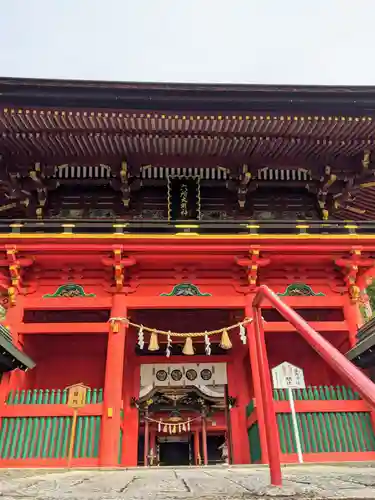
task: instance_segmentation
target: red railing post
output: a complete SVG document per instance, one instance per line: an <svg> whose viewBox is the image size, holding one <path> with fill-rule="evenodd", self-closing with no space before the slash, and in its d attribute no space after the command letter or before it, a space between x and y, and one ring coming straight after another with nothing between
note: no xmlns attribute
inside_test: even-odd
<svg viewBox="0 0 375 500"><path fill-rule="evenodd" d="M268 454L271 484L278 486L282 484L281 464L280 460L279 437L273 399L273 395L268 358L266 350L264 331L262 321L261 313L259 307L253 307L253 315L259 371L260 381L262 393L264 418L266 434L267 448Z"/></svg>
<svg viewBox="0 0 375 500"><path fill-rule="evenodd" d="M258 290L253 301L253 318L259 367L260 383L262 391L262 399L264 415L271 481L275 485L281 485L282 481L280 459L279 438L273 400L273 395L270 374L260 307L263 300L267 299L271 304L287 321L294 326L299 333L306 341L326 362L333 370L352 386L373 409L375 408L375 384L355 366L349 360L318 333L313 328L266 286L262 285Z"/></svg>
<svg viewBox="0 0 375 500"><path fill-rule="evenodd" d="M260 377L259 363L257 349L257 343L254 322L253 320L246 325L250 362L252 376L253 394L255 401L255 408L257 417L261 451L261 463L269 464L268 456L266 432L266 426L264 417L263 400L263 396ZM245 314L247 318L252 317L253 313L250 297L248 297L245 310Z"/></svg>
<svg viewBox="0 0 375 500"><path fill-rule="evenodd" d="M355 388L365 401L367 401L372 408L375 408L375 384L359 369L354 365L340 352L334 347L317 332L291 308L287 305L273 292L267 286L261 285L254 299L253 304L254 308L259 308L263 299L267 299L280 314L295 327L300 334L307 342L327 363L331 368L354 388Z"/></svg>

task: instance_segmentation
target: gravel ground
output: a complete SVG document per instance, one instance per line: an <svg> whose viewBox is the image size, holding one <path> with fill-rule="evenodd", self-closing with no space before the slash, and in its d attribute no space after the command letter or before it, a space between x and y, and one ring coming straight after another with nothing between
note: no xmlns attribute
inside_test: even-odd
<svg viewBox="0 0 375 500"><path fill-rule="evenodd" d="M261 467L241 467L167 468L99 470L32 470L28 469L16 470L0 470L0 500L44 499L49 500L67 499L96 500L195 500L199 499L208 500L271 498L331 499L375 499L375 465L361 465L316 465L288 466L283 469L283 484L282 488L270 487L268 469Z"/></svg>

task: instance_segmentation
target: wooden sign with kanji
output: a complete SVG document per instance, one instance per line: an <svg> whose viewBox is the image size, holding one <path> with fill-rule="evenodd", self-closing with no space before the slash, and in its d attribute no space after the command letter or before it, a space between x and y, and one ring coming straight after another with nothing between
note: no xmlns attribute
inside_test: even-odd
<svg viewBox="0 0 375 500"><path fill-rule="evenodd" d="M67 405L72 408L77 409L84 407L86 404L86 398L88 387L81 383L80 383L67 387L68 394L68 398Z"/></svg>

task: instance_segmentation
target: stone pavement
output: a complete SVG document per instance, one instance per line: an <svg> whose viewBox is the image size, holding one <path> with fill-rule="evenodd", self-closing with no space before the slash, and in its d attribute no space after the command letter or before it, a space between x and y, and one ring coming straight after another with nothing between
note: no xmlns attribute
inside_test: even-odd
<svg viewBox="0 0 375 500"><path fill-rule="evenodd" d="M0 500L20 500L24 499L47 500L102 500L178 500L271 499L295 498L300 499L375 499L375 464L363 465L314 465L290 466L283 468L284 485L280 488L270 487L267 467L249 466L228 468L223 466L199 468L168 468L100 470L0 470Z"/></svg>

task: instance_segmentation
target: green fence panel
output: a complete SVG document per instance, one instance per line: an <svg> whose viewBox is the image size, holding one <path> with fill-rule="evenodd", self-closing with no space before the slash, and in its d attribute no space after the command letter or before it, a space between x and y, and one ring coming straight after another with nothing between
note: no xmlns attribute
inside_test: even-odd
<svg viewBox="0 0 375 500"><path fill-rule="evenodd" d="M251 462L254 463L259 462L261 459L261 451L259 431L258 424L256 423L248 430L248 434L250 449Z"/></svg>
<svg viewBox="0 0 375 500"><path fill-rule="evenodd" d="M118 460L118 464L121 464L122 450L123 436L123 432L121 427L120 429L120 436L119 443Z"/></svg>
<svg viewBox="0 0 375 500"><path fill-rule="evenodd" d="M30 404L66 404L68 392L65 390L34 389L34 390L9 391L7 398L7 405ZM99 403L103 402L103 389L88 389L86 400L87 404L92 403Z"/></svg>
<svg viewBox="0 0 375 500"><path fill-rule="evenodd" d="M29 458L67 458L71 429L72 417L12 417L2 419L0 430L0 459ZM77 418L77 425L73 457L78 458L98 458L101 417L95 417L83 416Z"/></svg>
<svg viewBox="0 0 375 500"><path fill-rule="evenodd" d="M298 412L296 416L301 445L303 453L346 452L356 452L375 451L375 437L369 412L320 412L302 413ZM343 386L315 386L300 390L293 390L293 396L295 400L321 401L326 400L360 400L360 396L350 388ZM287 454L296 453L296 441L290 413L281 413L276 415L279 434L281 452ZM252 462L260 460L261 455L259 435L259 430L256 423L248 430ZM273 390L274 401L288 401L288 390ZM250 415L254 408L252 401L247 408L247 415Z"/></svg>

